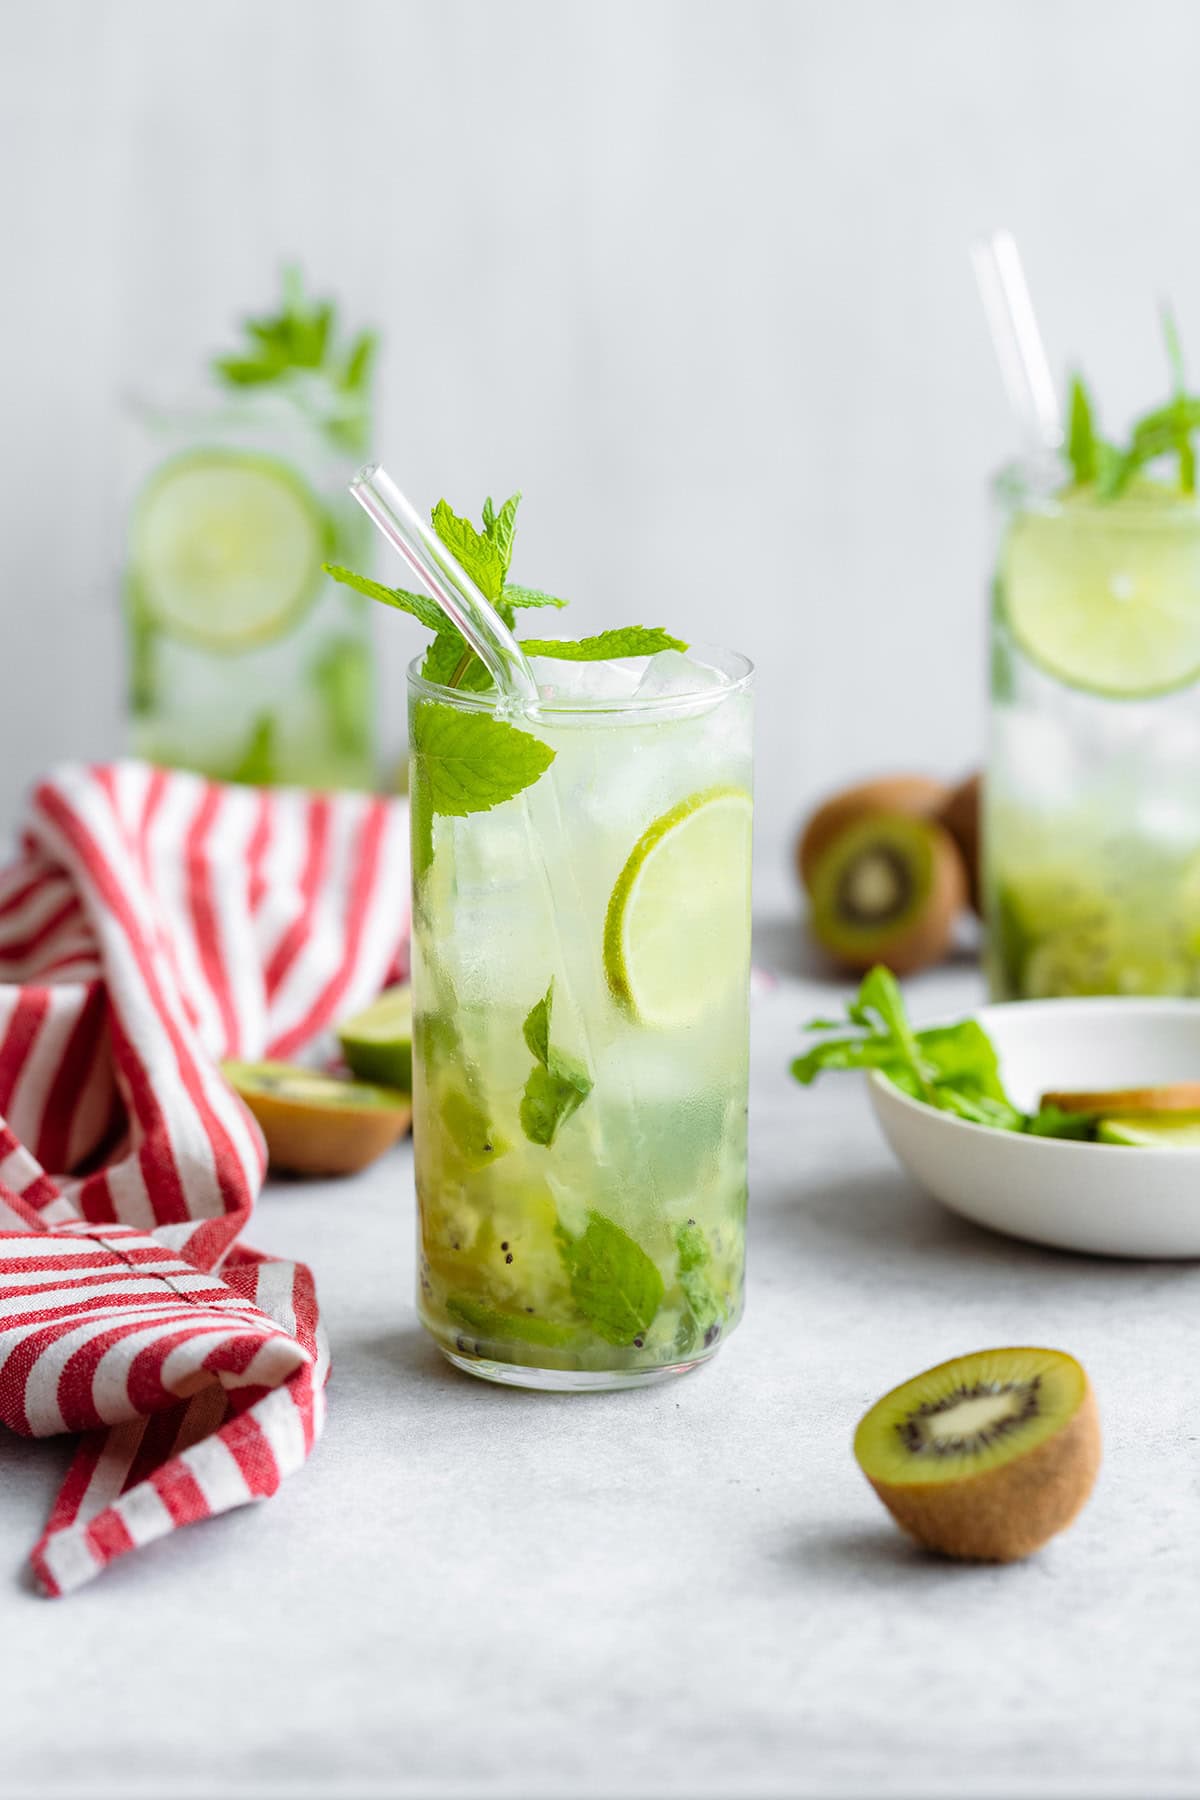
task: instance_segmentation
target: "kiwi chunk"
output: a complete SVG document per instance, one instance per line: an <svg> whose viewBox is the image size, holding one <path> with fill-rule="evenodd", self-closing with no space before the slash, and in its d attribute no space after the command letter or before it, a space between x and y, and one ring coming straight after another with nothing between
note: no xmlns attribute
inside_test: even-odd
<svg viewBox="0 0 1200 1800"><path fill-rule="evenodd" d="M850 969L864 970L880 962L902 975L942 959L951 945L955 921L966 905L966 878L958 851L945 829L927 819L872 815L846 828L819 856L812 871L810 924L817 940L837 962Z"/></svg>
<svg viewBox="0 0 1200 1800"><path fill-rule="evenodd" d="M831 795L814 811L804 828L797 846L797 866L803 885L810 890L818 861L829 847L847 827L866 817L887 816L925 817L933 815L949 801L949 791L943 783L922 775L898 775L860 783Z"/></svg>
<svg viewBox="0 0 1200 1800"><path fill-rule="evenodd" d="M257 1119L266 1139L270 1164L280 1171L316 1175L338 1175L356 1172L375 1160L407 1130L413 1114L409 1095L376 1085L340 1079L299 1065L269 1061L254 1063L225 1061L223 1073Z"/></svg>
<svg viewBox="0 0 1200 1800"><path fill-rule="evenodd" d="M868 1480L900 1526L927 1547L956 1558L1004 1562L1023 1559L1072 1522L1092 1491L1101 1457L1098 1415L1092 1387L1080 1363L1062 1351L1020 1347L986 1350L951 1360L912 1378L877 1401L860 1422L854 1440L855 1455Z"/></svg>
<svg viewBox="0 0 1200 1800"><path fill-rule="evenodd" d="M1041 1105L1063 1111L1095 1115L1178 1113L1200 1113L1200 1082L1181 1082L1153 1087L1100 1090L1079 1090L1049 1091L1042 1095Z"/></svg>

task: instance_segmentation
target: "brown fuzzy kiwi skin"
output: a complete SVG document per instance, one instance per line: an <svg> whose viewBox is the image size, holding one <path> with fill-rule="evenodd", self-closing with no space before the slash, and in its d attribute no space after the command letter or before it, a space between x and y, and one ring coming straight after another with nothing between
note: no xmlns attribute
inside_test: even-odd
<svg viewBox="0 0 1200 1800"><path fill-rule="evenodd" d="M274 1094L239 1088L238 1093L260 1124L266 1139L270 1166L282 1172L315 1176L336 1176L357 1173L379 1157L407 1131L411 1122L411 1106L391 1108L320 1107Z"/></svg>
<svg viewBox="0 0 1200 1800"><path fill-rule="evenodd" d="M823 853L849 825L871 815L924 817L936 814L948 801L949 791L945 784L923 775L902 775L876 779L849 787L830 796L812 813L803 829L797 845L796 860L801 881L806 889L811 888L813 870Z"/></svg>
<svg viewBox="0 0 1200 1800"><path fill-rule="evenodd" d="M1095 1395L1089 1383L1079 1408L1060 1431L1023 1456L954 1483L894 1484L866 1476L900 1527L926 1547L955 1559L1005 1563L1024 1559L1073 1522L1092 1492L1101 1461L1101 1436Z"/></svg>
<svg viewBox="0 0 1200 1800"><path fill-rule="evenodd" d="M983 777L977 772L959 783L951 792L936 814L938 822L948 831L958 846L967 874L970 906L979 915L982 911L981 858L981 820Z"/></svg>
<svg viewBox="0 0 1200 1800"><path fill-rule="evenodd" d="M930 887L924 906L889 940L877 939L870 949L849 949L824 930L816 918L810 915L810 925L816 939L839 966L859 973L881 963L898 976L909 975L943 960L951 947L955 925L966 904L966 878L960 854L949 834L931 820L926 820L932 859Z"/></svg>

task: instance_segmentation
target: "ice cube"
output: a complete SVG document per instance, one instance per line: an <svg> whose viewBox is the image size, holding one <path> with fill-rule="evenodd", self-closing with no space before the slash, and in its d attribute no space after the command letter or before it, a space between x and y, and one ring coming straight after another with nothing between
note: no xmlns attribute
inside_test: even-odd
<svg viewBox="0 0 1200 1800"><path fill-rule="evenodd" d="M623 661L592 661L539 663L539 691L542 698L551 701L630 698L637 690L639 679L645 659L627 659Z"/></svg>
<svg viewBox="0 0 1200 1800"><path fill-rule="evenodd" d="M651 658L636 690L642 696L696 695L710 689L724 685L724 679L717 671L672 648L658 653Z"/></svg>

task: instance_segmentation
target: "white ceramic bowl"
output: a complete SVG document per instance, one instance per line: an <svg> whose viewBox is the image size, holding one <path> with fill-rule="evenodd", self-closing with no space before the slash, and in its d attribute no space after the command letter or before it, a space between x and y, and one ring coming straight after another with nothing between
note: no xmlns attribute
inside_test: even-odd
<svg viewBox="0 0 1200 1800"><path fill-rule="evenodd" d="M1177 1258L1200 1257L1200 1150L1111 1146L1041 1138L986 1129L911 1100L879 1074L869 1077L870 1100L891 1148L912 1178L951 1210L983 1226L1014 1236L1067 1249L1113 1256ZM1200 1001L1105 999L1030 1001L984 1007L976 1015L996 1046L1007 1091L1018 1106L1033 1110L1043 1090L1121 1088L1200 1079Z"/></svg>

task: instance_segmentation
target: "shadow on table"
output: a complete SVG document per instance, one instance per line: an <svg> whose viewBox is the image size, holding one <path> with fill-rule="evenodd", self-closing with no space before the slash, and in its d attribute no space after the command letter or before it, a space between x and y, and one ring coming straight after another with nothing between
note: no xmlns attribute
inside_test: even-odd
<svg viewBox="0 0 1200 1800"><path fill-rule="evenodd" d="M778 1564L811 1582L812 1578L826 1579L843 1591L847 1580L884 1580L889 1586L913 1584L927 1590L932 1579L960 1583L974 1575L985 1580L993 1577L998 1565L955 1561L925 1549L895 1529L883 1524L876 1526L832 1526L827 1532L812 1532L802 1540L783 1545L774 1557Z"/></svg>

